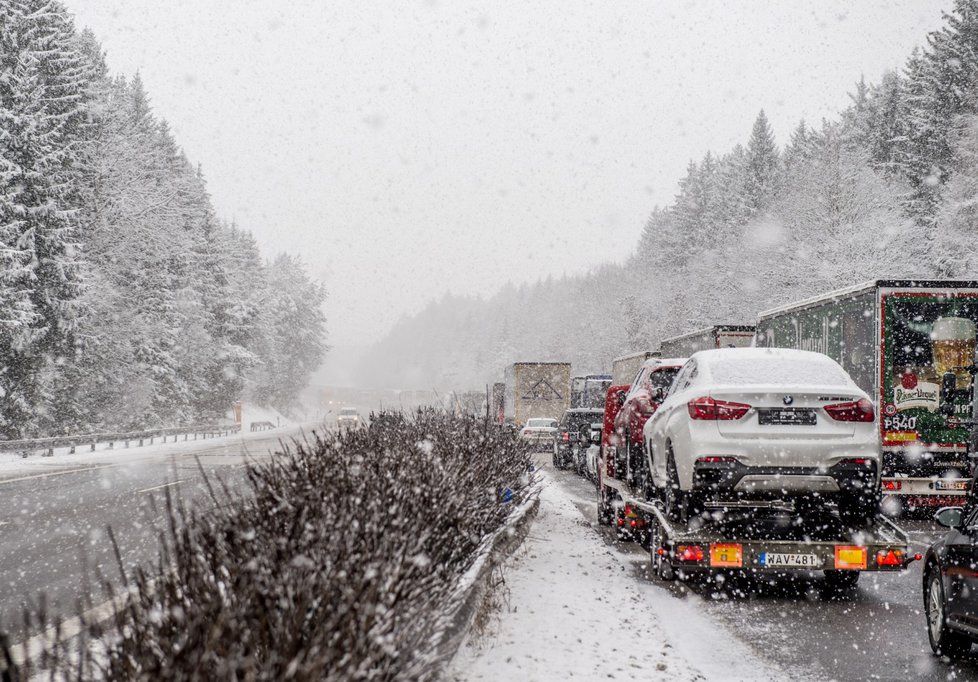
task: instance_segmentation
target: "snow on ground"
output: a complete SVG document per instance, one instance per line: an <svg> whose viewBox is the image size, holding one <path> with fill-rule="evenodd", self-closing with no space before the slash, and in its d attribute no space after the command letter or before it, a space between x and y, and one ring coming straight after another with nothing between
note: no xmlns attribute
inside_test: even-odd
<svg viewBox="0 0 978 682"><path fill-rule="evenodd" d="M454 660L448 677L458 680L540 680L593 679L690 680L703 679L730 680L781 679L785 675L761 660L744 644L703 614L702 599L690 593L679 599L667 589L632 574L635 559L605 544L575 505L569 493L553 479L548 479L542 492L540 508L522 548L505 564L501 612L492 615L485 635L470 635Z"/></svg>

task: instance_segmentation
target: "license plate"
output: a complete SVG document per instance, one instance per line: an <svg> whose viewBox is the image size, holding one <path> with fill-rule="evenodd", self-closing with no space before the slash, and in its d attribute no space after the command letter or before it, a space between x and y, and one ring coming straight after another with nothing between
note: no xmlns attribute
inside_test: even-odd
<svg viewBox="0 0 978 682"><path fill-rule="evenodd" d="M759 559L762 566L777 568L781 567L788 568L815 568L820 566L821 562L818 556L813 554L764 552L760 554Z"/></svg>
<svg viewBox="0 0 978 682"><path fill-rule="evenodd" d="M964 491L968 489L968 481L964 480L938 480L934 482L934 489L944 491Z"/></svg>
<svg viewBox="0 0 978 682"><path fill-rule="evenodd" d="M814 411L810 409L797 408L793 409L766 409L758 410L759 425L807 425L811 426L816 424L816 416Z"/></svg>

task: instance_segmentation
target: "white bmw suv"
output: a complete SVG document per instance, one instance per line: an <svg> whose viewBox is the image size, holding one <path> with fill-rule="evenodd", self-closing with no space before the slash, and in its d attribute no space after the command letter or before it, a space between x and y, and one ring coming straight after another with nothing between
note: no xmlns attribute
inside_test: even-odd
<svg viewBox="0 0 978 682"><path fill-rule="evenodd" d="M873 403L838 363L823 354L789 349L731 348L698 352L692 355L677 375L664 402L645 425L643 433L653 491L664 499L668 512L675 518L684 518L731 500L802 498L836 504L841 515L852 518L875 515L879 503L880 455Z"/></svg>

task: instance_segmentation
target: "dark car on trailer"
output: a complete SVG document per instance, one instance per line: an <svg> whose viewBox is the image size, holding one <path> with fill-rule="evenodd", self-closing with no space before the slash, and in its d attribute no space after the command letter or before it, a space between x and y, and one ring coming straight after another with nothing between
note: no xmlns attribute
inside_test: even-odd
<svg viewBox="0 0 978 682"><path fill-rule="evenodd" d="M604 414L603 408L573 408L566 410L559 421L553 451L553 463L555 468L563 470L572 467L579 473L583 473L586 463L585 457L587 448L590 444L590 433L592 424L602 422Z"/></svg>

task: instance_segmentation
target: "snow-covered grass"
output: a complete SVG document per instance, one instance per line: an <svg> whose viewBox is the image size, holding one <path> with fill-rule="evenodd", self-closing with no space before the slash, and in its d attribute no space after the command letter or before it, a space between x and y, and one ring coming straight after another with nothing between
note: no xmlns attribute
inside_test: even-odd
<svg viewBox="0 0 978 682"><path fill-rule="evenodd" d="M771 668L728 632L706 618L700 598L687 592L681 599L664 586L647 581L632 556L607 545L577 507L569 493L551 478L541 493L539 510L523 548L504 566L504 604L490 620L486 633L471 635L454 660L448 677L458 680L558 680L579 679L690 680L703 679L728 680L783 679L783 673Z"/></svg>

